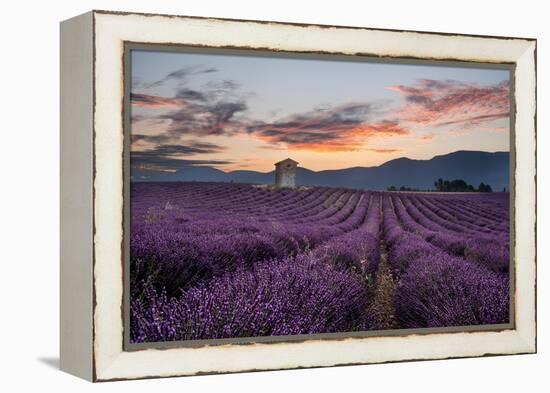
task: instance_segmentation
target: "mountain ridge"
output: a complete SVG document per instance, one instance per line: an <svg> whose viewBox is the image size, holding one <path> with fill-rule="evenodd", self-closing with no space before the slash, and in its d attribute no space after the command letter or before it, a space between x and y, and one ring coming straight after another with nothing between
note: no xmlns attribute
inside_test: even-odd
<svg viewBox="0 0 550 393"><path fill-rule="evenodd" d="M391 186L399 187L403 186L418 189L432 189L434 181L440 178L449 180L461 179L477 187L480 182L491 185L495 191L500 191L504 188L509 189L509 152L489 152L466 150L461 150L450 153L435 156L427 160L412 159L407 157L400 157L386 162L377 166L365 167L359 166L341 169L332 169L316 171L301 167L297 167L297 184L307 186L320 186L343 187L363 189L384 190ZM218 169L206 166L187 166L170 173L138 170L132 170L132 181L211 181L265 184L274 184L275 171L263 172L248 170L239 170L224 172Z"/></svg>

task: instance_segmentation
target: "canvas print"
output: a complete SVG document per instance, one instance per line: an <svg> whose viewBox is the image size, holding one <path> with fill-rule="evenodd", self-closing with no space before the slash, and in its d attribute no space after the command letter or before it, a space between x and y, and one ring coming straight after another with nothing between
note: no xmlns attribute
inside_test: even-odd
<svg viewBox="0 0 550 393"><path fill-rule="evenodd" d="M340 333L405 332L410 329L497 327L511 323L510 198L511 71L503 67L478 64L420 63L362 58L312 57L205 50L158 50L133 48L129 54L131 84L126 106L131 116L126 131L129 135L128 293L129 343L186 342L200 340L295 336Z"/></svg>

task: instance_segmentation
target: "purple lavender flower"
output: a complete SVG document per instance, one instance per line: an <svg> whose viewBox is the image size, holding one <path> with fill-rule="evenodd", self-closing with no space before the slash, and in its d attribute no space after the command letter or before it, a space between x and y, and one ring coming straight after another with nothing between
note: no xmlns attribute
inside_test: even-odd
<svg viewBox="0 0 550 393"><path fill-rule="evenodd" d="M374 300L385 296L385 306L376 310L390 310L393 327L434 327L501 323L509 321L509 215L507 194L461 195L367 192L342 188L316 187L304 190L272 190L245 184L192 182L188 183L133 183L131 189L130 277L131 317L131 342L143 342L355 331L376 329L382 315L369 316ZM386 281L382 293L377 286L380 277ZM381 244L386 253L382 259Z"/></svg>
<svg viewBox="0 0 550 393"><path fill-rule="evenodd" d="M131 306L131 342L150 342L179 340L288 335L351 331L365 329L365 311L368 305L364 286L353 274L335 269L332 265L324 263L311 256L303 255L298 257L259 263L251 270L241 269L213 279L208 283L191 288L178 297L171 298L164 292L158 292L150 285L146 285L142 297L133 299Z"/></svg>

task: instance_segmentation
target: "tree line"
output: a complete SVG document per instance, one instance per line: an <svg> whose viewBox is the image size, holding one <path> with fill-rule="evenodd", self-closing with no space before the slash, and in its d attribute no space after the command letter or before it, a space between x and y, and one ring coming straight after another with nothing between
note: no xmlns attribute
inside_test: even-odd
<svg viewBox="0 0 550 393"><path fill-rule="evenodd" d="M493 192L492 187L488 184L481 182L477 188L472 185L461 179L447 180L440 178L434 182L435 192L436 191L441 192ZM388 191L434 191L434 190L424 190L403 186L398 188L393 185L387 188ZM502 192L506 192L505 187Z"/></svg>
<svg viewBox="0 0 550 393"><path fill-rule="evenodd" d="M451 180L451 181L440 178L434 182L435 190L441 192L492 192L491 186L482 182L478 185L477 189L472 185L465 182L464 180L460 179Z"/></svg>

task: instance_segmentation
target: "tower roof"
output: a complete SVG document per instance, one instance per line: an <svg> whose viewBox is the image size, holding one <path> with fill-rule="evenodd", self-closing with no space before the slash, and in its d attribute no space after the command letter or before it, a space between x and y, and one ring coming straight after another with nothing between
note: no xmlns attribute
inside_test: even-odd
<svg viewBox="0 0 550 393"><path fill-rule="evenodd" d="M288 163L291 163L297 166L298 162L293 160L289 158L287 158L283 160L276 163L275 162L275 166L277 166Z"/></svg>

